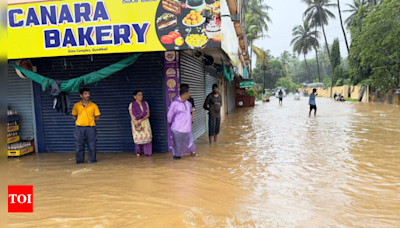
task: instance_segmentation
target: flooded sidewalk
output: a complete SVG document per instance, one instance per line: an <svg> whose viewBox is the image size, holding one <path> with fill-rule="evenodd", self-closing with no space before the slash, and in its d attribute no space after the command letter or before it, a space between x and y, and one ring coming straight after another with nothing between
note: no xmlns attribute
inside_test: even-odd
<svg viewBox="0 0 400 228"><path fill-rule="evenodd" d="M75 154L38 154L8 161L8 185L34 185L34 213L8 214L8 227L227 227L398 227L400 223L400 110L397 106L379 104L340 102L317 97L318 117L308 117L308 98L302 97L298 102L289 96L283 99L283 106L278 105L278 100L273 98L270 103L259 103L253 108L235 110L221 123L221 133L218 144L209 145L207 135L203 135L196 143L196 152L202 156L173 160L171 153L137 158L134 153L98 153L96 164L75 164Z"/></svg>

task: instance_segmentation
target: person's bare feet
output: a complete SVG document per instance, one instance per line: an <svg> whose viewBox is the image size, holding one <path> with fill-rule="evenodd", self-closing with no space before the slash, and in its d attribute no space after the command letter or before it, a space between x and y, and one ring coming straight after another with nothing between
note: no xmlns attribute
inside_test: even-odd
<svg viewBox="0 0 400 228"><path fill-rule="evenodd" d="M191 155L195 157L199 156L200 155L195 152L192 152Z"/></svg>

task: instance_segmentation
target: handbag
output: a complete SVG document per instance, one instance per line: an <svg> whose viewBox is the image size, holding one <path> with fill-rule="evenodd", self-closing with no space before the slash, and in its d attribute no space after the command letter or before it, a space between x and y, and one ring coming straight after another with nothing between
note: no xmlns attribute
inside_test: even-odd
<svg viewBox="0 0 400 228"><path fill-rule="evenodd" d="M143 130L144 126L144 124L143 123L139 123L138 126L135 126L136 131L140 131Z"/></svg>

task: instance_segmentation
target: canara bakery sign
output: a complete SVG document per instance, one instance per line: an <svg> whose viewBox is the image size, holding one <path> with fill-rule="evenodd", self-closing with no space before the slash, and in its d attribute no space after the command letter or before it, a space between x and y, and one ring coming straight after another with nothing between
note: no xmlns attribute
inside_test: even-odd
<svg viewBox="0 0 400 228"><path fill-rule="evenodd" d="M57 5L41 5L37 8L28 6L26 14L23 8L14 8L8 11L9 27L13 29L36 27L46 27L64 25L74 25L77 27L65 27L61 30L60 28L53 28L43 29L43 44L45 49L59 48L96 46L107 45L112 45L117 46L123 44L132 44L132 38L135 36L137 44L145 44L147 32L151 22L135 22L131 23L102 25L83 26L81 25L104 21L111 22L110 15L104 2L100 1L94 4L87 2L74 3L70 6L69 4L61 4L58 11ZM17 19L17 16L22 16L23 18Z"/></svg>
<svg viewBox="0 0 400 228"><path fill-rule="evenodd" d="M90 0L84 1L66 0L64 1L51 1L12 5L8 5L8 58L11 59L89 54L160 51L216 47L220 47L220 40L217 36L219 32L206 33L206 20L188 24L188 18L201 18L201 12L205 6L189 7L176 0L138 0L130 1L128 5L126 1L100 0Z"/></svg>

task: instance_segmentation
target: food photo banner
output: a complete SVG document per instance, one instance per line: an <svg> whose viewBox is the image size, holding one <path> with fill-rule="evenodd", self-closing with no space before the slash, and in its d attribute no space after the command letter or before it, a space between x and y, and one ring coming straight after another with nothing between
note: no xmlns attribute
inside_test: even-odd
<svg viewBox="0 0 400 228"><path fill-rule="evenodd" d="M12 59L42 57L93 54L132 52L144 52L211 48L221 48L221 33L220 6L219 0L186 0L182 1L168 0L107 0L99 1L93 0L81 1L67 0L65 1L51 1L13 5L9 5L7 13L8 25L8 58ZM212 16L209 20L203 17L201 12L205 9L211 10Z"/></svg>

